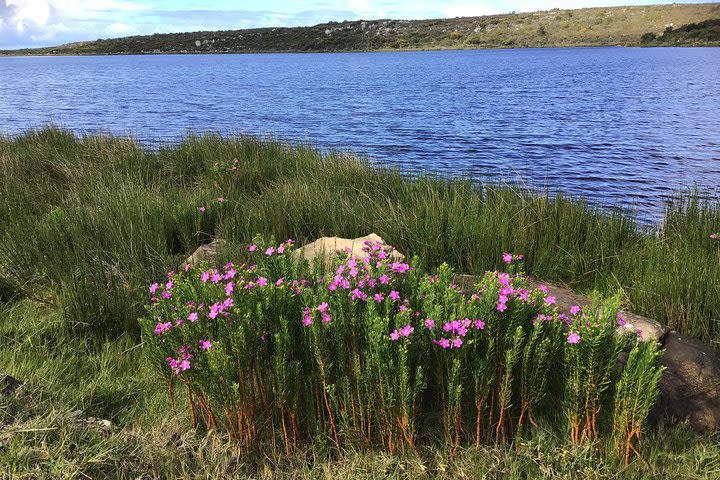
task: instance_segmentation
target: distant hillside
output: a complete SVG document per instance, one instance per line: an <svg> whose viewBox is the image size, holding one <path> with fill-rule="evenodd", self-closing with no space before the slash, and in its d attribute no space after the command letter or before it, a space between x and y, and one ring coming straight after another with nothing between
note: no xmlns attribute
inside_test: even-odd
<svg viewBox="0 0 720 480"><path fill-rule="evenodd" d="M160 34L81 42L54 47L0 52L6 54L131 54L154 53L213 53L361 51L372 50L540 47L624 45L718 45L715 22L720 21L720 3L707 3L561 10L557 9L541 12L430 20L384 20L331 22L310 27L249 29L225 31Z"/></svg>

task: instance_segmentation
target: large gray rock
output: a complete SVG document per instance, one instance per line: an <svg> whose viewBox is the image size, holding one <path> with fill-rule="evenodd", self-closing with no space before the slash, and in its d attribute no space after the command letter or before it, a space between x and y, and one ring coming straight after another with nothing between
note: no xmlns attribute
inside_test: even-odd
<svg viewBox="0 0 720 480"><path fill-rule="evenodd" d="M685 336L673 331L668 334L664 343L665 350L660 363L667 368L660 381L660 397L651 415L651 419L687 420L692 429L699 432L711 432L720 430L720 351L711 346L706 345L696 339Z"/></svg>
<svg viewBox="0 0 720 480"><path fill-rule="evenodd" d="M292 258L296 261L303 259L307 260L312 266L315 259L319 257L327 265L331 263L332 259L337 251L349 248L352 255L360 259L365 258L368 254L362 250L366 246L365 242L370 241L380 243L385 243L383 239L374 232L366 236L353 239L349 239L337 237L323 237L292 252ZM394 262L402 262L406 257L394 249L389 253L389 258Z"/></svg>

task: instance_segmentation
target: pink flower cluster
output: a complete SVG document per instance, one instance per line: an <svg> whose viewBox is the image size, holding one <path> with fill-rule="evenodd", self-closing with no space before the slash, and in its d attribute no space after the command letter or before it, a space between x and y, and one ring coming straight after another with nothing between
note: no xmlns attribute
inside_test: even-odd
<svg viewBox="0 0 720 480"><path fill-rule="evenodd" d="M392 289L386 297L386 291L380 287L387 285L391 285L396 277L406 274L411 268L407 263L397 262L388 263L393 248L386 245L370 241L366 241L362 250L368 254L361 260L353 256L349 256L344 263L340 264L331 280L327 283L327 288L330 292L349 291L351 299L366 302L370 299L379 303L389 298L393 301L400 301L400 293ZM340 256L350 253L348 248L345 252L341 251L336 252Z"/></svg>
<svg viewBox="0 0 720 480"><path fill-rule="evenodd" d="M509 253L506 252L502 254L502 256L503 262L507 264L511 264L516 260L521 260L525 257L522 255L513 255Z"/></svg>
<svg viewBox="0 0 720 480"><path fill-rule="evenodd" d="M481 319L470 320L469 318L464 318L445 323L442 328L445 333L449 335L449 338L443 337L438 340L433 339L432 343L439 345L442 349L451 348L460 348L463 344L463 339L467 334L471 327L477 330L483 330L485 327L485 322ZM431 329L435 326L434 321L430 319L426 319L426 328Z"/></svg>
<svg viewBox="0 0 720 480"><path fill-rule="evenodd" d="M708 236L712 239L716 240L720 240L720 233L713 233Z"/></svg>
<svg viewBox="0 0 720 480"><path fill-rule="evenodd" d="M523 289L517 289L512 286L512 282L516 279L515 278L506 273L495 272L495 275L502 289L500 289L496 306L496 310L500 312L507 310L507 303L511 297L515 297L519 298L524 303L528 302L529 290ZM471 298L478 300L483 292L481 290Z"/></svg>
<svg viewBox="0 0 720 480"><path fill-rule="evenodd" d="M406 338L410 336L410 334L414 332L414 327L408 324L399 329L394 330L389 336L391 341L397 341L401 336Z"/></svg>
<svg viewBox="0 0 720 480"><path fill-rule="evenodd" d="M179 354L180 354L178 358L168 357L166 359L171 370L177 375L178 375L182 372L190 369L190 360L194 356L190 353L191 349L191 346L180 346L179 350Z"/></svg>

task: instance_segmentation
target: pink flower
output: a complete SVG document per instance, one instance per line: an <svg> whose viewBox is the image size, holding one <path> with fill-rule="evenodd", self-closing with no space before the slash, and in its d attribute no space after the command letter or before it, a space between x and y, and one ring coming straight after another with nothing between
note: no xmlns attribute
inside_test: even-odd
<svg viewBox="0 0 720 480"><path fill-rule="evenodd" d="M507 264L511 264L513 260L513 258L511 254L507 253L503 253L502 257L504 262Z"/></svg>
<svg viewBox="0 0 720 480"><path fill-rule="evenodd" d="M478 330L483 330L485 327L485 323L484 321L480 319L476 319L474 323L474 327Z"/></svg>
<svg viewBox="0 0 720 480"><path fill-rule="evenodd" d="M156 293L157 290L159 286L158 283L153 283L149 288L149 292L152 294Z"/></svg>
<svg viewBox="0 0 720 480"><path fill-rule="evenodd" d="M235 287L235 283L233 282L229 282L226 286L225 288L226 296L231 296L233 292Z"/></svg>
<svg viewBox="0 0 720 480"><path fill-rule="evenodd" d="M454 338L452 342L452 347L450 348L459 348L462 346L463 342L461 338Z"/></svg>
<svg viewBox="0 0 720 480"><path fill-rule="evenodd" d="M373 298L374 298L375 301L378 302L378 303L383 301L384 300L384 296L380 293L376 293Z"/></svg>
<svg viewBox="0 0 720 480"><path fill-rule="evenodd" d="M224 276L224 280L228 280L232 279L237 275L237 271L235 269L231 268L227 270Z"/></svg>
<svg viewBox="0 0 720 480"><path fill-rule="evenodd" d="M275 251L275 248L273 247L268 247L265 251L265 255L268 256L272 256Z"/></svg>
<svg viewBox="0 0 720 480"><path fill-rule="evenodd" d="M401 336L406 337L407 337L414 331L414 327L411 326L411 325L407 325L403 327L402 327L399 332Z"/></svg>
<svg viewBox="0 0 720 480"><path fill-rule="evenodd" d="M216 284L220 282L222 279L222 277L216 270L212 275L210 279L212 283Z"/></svg>
<svg viewBox="0 0 720 480"><path fill-rule="evenodd" d="M450 347L450 343L449 339L445 338L441 338L439 342L438 340L438 343L441 347L445 349Z"/></svg>
<svg viewBox="0 0 720 480"><path fill-rule="evenodd" d="M326 313L329 307L329 306L327 302L322 302L322 303L318 305L317 309L322 313Z"/></svg>
<svg viewBox="0 0 720 480"><path fill-rule="evenodd" d="M406 305L402 305L399 307L399 311L401 312L405 312L408 308Z"/></svg>
<svg viewBox="0 0 720 480"><path fill-rule="evenodd" d="M395 341L399 339L399 334L397 330L396 330L392 332L391 332L389 336L391 340L391 341Z"/></svg>
<svg viewBox="0 0 720 480"><path fill-rule="evenodd" d="M548 287L544 285L539 285L538 288L541 292L546 293L548 293Z"/></svg>
<svg viewBox="0 0 720 480"><path fill-rule="evenodd" d="M364 301L367 299L367 295L363 292L360 290L356 288L351 293L351 299L354 300L359 299Z"/></svg>
<svg viewBox="0 0 720 480"><path fill-rule="evenodd" d="M209 350L212 346L212 342L209 340L206 341L200 340L199 343L203 351L205 351Z"/></svg>
<svg viewBox="0 0 720 480"><path fill-rule="evenodd" d="M280 277L275 283L275 285L279 287L280 286L284 283L285 279L285 277Z"/></svg>
<svg viewBox="0 0 720 480"><path fill-rule="evenodd" d="M393 291L390 292L389 297L390 298L395 301L399 301L400 299L400 297L399 292L393 290Z"/></svg>
<svg viewBox="0 0 720 480"><path fill-rule="evenodd" d="M568 337L567 342L570 344L576 344L580 342L580 336L578 333L574 332L572 332Z"/></svg>
<svg viewBox="0 0 720 480"><path fill-rule="evenodd" d="M717 240L720 239L720 234L716 233L712 233L714 234L710 234L710 238L713 239Z"/></svg>
<svg viewBox="0 0 720 480"><path fill-rule="evenodd" d="M210 272L208 271L206 271L202 273L200 278L203 283L205 283L209 280L210 276Z"/></svg>
<svg viewBox="0 0 720 480"><path fill-rule="evenodd" d="M204 207L199 207L199 211L202 213L204 213L206 210L206 208Z"/></svg>
<svg viewBox="0 0 720 480"><path fill-rule="evenodd" d="M164 291L163 293L162 291L161 297L164 299L168 299L172 296L170 292L166 291Z"/></svg>
<svg viewBox="0 0 720 480"><path fill-rule="evenodd" d="M570 314L572 315L576 315L580 312L581 308L577 305L570 307Z"/></svg>
<svg viewBox="0 0 720 480"><path fill-rule="evenodd" d="M189 316L188 314L188 319L190 322L194 322L198 320L198 313L196 312L190 312Z"/></svg>
<svg viewBox="0 0 720 480"><path fill-rule="evenodd" d="M170 322L166 322L168 323L158 323L155 328L154 333L157 335L161 334L167 331L172 327L172 323Z"/></svg>
<svg viewBox="0 0 720 480"><path fill-rule="evenodd" d="M277 253L279 254L283 254L284 252L285 246L286 245L282 244L277 248Z"/></svg>
<svg viewBox="0 0 720 480"><path fill-rule="evenodd" d="M552 305L556 303L556 298L553 296L549 296L545 298L544 303L549 306L550 305Z"/></svg>
<svg viewBox="0 0 720 480"><path fill-rule="evenodd" d="M257 281L257 285L260 287L264 287L267 286L268 282L267 278L260 276L262 277L258 277Z"/></svg>
<svg viewBox="0 0 720 480"><path fill-rule="evenodd" d="M218 202L223 203L225 201L224 197L218 197L217 200Z"/></svg>
<svg viewBox="0 0 720 480"><path fill-rule="evenodd" d="M389 283L389 279L388 275L384 274L378 278L381 284L387 284Z"/></svg>
<svg viewBox="0 0 720 480"><path fill-rule="evenodd" d="M184 267L183 266L185 272L188 272L189 271L191 267L190 264L185 264Z"/></svg>
<svg viewBox="0 0 720 480"><path fill-rule="evenodd" d="M504 303L498 303L496 307L497 311L503 312L507 309L507 305Z"/></svg>
<svg viewBox="0 0 720 480"><path fill-rule="evenodd" d="M322 312L322 317L321 319L322 323L328 323L332 320L331 316L327 313Z"/></svg>
<svg viewBox="0 0 720 480"><path fill-rule="evenodd" d="M617 324L622 327L623 326L626 324L625 320L621 312L620 311L617 315Z"/></svg>
<svg viewBox="0 0 720 480"><path fill-rule="evenodd" d="M303 320L302 321L303 325L308 326L312 324L313 322L310 314L311 310L310 307L305 307L304 310Z"/></svg>
<svg viewBox="0 0 720 480"><path fill-rule="evenodd" d="M253 252L257 250L257 245L253 244L248 247L248 251L251 252Z"/></svg>
<svg viewBox="0 0 720 480"><path fill-rule="evenodd" d="M435 324L434 320L430 318L425 319L425 320L424 324L427 329L431 329L434 328Z"/></svg>

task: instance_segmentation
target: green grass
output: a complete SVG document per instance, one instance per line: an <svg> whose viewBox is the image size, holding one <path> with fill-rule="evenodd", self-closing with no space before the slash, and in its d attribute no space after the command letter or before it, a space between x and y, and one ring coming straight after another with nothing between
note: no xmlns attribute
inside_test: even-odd
<svg viewBox="0 0 720 480"><path fill-rule="evenodd" d="M323 155L309 145L292 145L248 137L190 136L178 145L154 151L144 149L131 139L106 136L78 137L53 127L11 138L0 138L0 266L0 297L26 297L59 309L65 321L76 331L84 330L101 337L137 332L136 320L146 299L146 286L177 265L198 246L216 236L244 244L258 233L297 240L300 244L322 236L357 237L374 231L405 253L419 256L430 268L447 261L455 270L477 275L500 266L502 251L524 253L528 273L543 280L562 284L580 292L598 291L607 295L622 292L626 309L657 319L684 333L716 344L720 343L720 243L708 237L720 228L720 205L689 194L667 208L662 230L645 234L629 215L604 212L581 201L491 183L424 176L414 180L342 154ZM238 158L239 171L233 173L214 166ZM208 207L203 215L197 208Z"/></svg>
<svg viewBox="0 0 720 480"><path fill-rule="evenodd" d="M720 244L707 237L720 229L720 206L689 195L668 208L663 228L657 234L644 233L629 216L605 213L576 200L493 184L426 176L413 180L341 154L322 155L313 147L251 138L189 137L180 144L151 152L130 139L99 135L80 138L54 127L0 140L0 340L0 369L28 382L17 394L0 400L0 478L335 478L341 476L368 478L713 478L720 475L718 438L692 436L684 427L658 430L645 438L643 458L624 470L621 461L588 448L571 448L547 430L504 447L466 448L452 456L441 450L427 450L423 461L362 451L337 451L319 444L286 457L270 446L251 455L240 455L222 434L187 432L188 418L171 416L163 385L158 384L137 343L137 318L143 311L147 285L181 262L194 248L216 236L243 244L258 233L305 242L324 235L355 237L374 231L406 253L419 255L429 268L447 261L455 270L478 274L500 265L503 250L526 254L528 273L584 292L623 293L626 307L716 344L720 341ZM70 414L80 408L84 416L110 419L115 425L109 432L74 420ZM213 164L239 158L239 173L233 174Z"/></svg>
<svg viewBox="0 0 720 480"><path fill-rule="evenodd" d="M718 45L719 40L713 28L704 28L702 22L720 18L720 4L716 3L628 6L574 9L554 9L547 11L422 20L396 20L387 19L332 22L305 27L286 27L160 34L88 41L35 49L0 51L0 54L25 55L59 54L64 55L80 54L195 53L304 52L440 49L595 46L635 46L659 40L653 44L678 45ZM679 35L662 36L668 24L681 29Z"/></svg>
<svg viewBox="0 0 720 480"><path fill-rule="evenodd" d="M615 455L604 455L591 446L572 447L548 431L540 431L529 438L516 440L511 446L462 448L454 455L434 447L423 450L423 459L350 449L339 451L321 445L300 448L288 458L282 452L282 446L265 445L259 452L239 453L236 444L221 434L188 432L189 419L182 407L177 418L172 416L164 391L133 340L125 336L113 342L92 343L70 332L57 312L28 300L0 308L0 367L27 383L11 397L0 396L0 479L110 478L114 479L229 478L423 478L552 479L585 478L649 479L662 478L708 479L720 476L720 444L717 438L696 436L683 426L672 428L659 427L644 438L643 460L635 460L627 470ZM88 417L111 419L114 425L108 431L81 421ZM81 408L83 415L74 419L72 413Z"/></svg>

